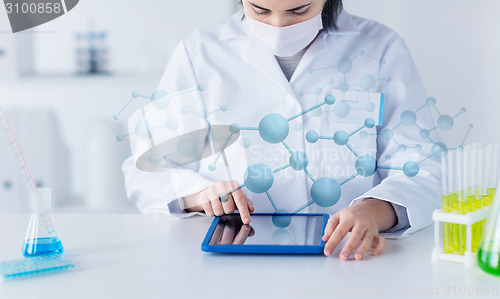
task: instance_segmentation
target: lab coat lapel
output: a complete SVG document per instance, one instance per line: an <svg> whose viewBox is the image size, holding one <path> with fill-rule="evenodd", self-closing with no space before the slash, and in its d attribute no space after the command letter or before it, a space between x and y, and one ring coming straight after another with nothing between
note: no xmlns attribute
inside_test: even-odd
<svg viewBox="0 0 500 299"><path fill-rule="evenodd" d="M245 48L244 53L244 58L246 63L251 65L257 69L272 81L278 85L286 94L296 98L296 95L287 79L279 65L275 56L268 52L259 45L251 38L250 38Z"/></svg>
<svg viewBox="0 0 500 299"><path fill-rule="evenodd" d="M306 71L312 63L315 58L324 53L328 51L329 48L326 40L327 34L323 32L319 34L319 35L307 50L304 54L292 76L290 82L293 85L302 72Z"/></svg>

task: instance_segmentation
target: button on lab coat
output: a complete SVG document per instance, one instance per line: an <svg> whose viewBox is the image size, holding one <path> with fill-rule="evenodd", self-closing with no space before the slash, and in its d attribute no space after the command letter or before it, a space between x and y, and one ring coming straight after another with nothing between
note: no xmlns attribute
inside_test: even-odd
<svg viewBox="0 0 500 299"><path fill-rule="evenodd" d="M330 177L342 183L340 200L332 206L325 208L312 203L300 211L333 214L339 210L367 198L375 198L391 202L396 209L399 222L409 221L409 227L386 233L387 237L402 237L430 225L432 211L440 206L439 182L440 178L440 164L436 158L430 158L419 164L419 174L414 177L407 177L400 168L408 161L420 162L430 155L431 141L421 139L417 126L400 125L401 112L408 110L416 111L418 127L429 129L435 126L428 107L420 109L425 102L426 95L414 63L404 42L395 32L380 24L351 15L344 11L339 16L338 29L323 30L306 51L289 82L285 77L276 59L248 35L241 12L236 13L225 24L195 31L175 48L158 89L172 92L203 86L198 95L206 112L217 111L206 117L211 125L236 123L242 127L258 127L260 120L269 113L279 113L287 119L323 101L325 95L359 91L361 99L336 97L336 102L333 106L323 105L319 111L309 112L289 122L289 133L285 140L292 151L304 151L309 159L308 169L313 178ZM242 130L238 141L226 149L230 178L222 158L218 159L216 171L211 171L207 165L214 162L214 156L189 166L162 173L151 173L138 170L133 156L126 160L122 168L124 173L128 198L144 213L156 212L185 217L201 213L185 213L181 197L200 191L221 180L235 179L242 184L246 167L255 163L264 163L274 170L289 163L290 152L281 144L271 144L264 141L257 130ZM363 128L363 136L358 132L349 137L349 145L359 155L367 154L378 158L378 164L392 169L377 169L376 174L366 177L359 175L350 180L345 180L355 174L356 155L346 146L337 145L332 139L321 139L314 143L307 142L304 135L313 129L321 136L331 136L340 129L351 134L362 125L363 113L370 117L368 110L357 109L357 120L349 116L339 117L334 105L344 102L354 105L371 94L384 93L383 116L374 128ZM275 173L273 185L268 191L277 208L291 212L311 201L310 191L313 181L304 171L297 171L289 167ZM265 193L253 193L243 187L243 192L253 201L257 212L274 213L275 209ZM381 133L386 129L393 129L394 138L387 138ZM423 146L420 152L410 148L417 144ZM407 145L407 151L398 151L399 145ZM365 80L368 73L375 81Z"/></svg>

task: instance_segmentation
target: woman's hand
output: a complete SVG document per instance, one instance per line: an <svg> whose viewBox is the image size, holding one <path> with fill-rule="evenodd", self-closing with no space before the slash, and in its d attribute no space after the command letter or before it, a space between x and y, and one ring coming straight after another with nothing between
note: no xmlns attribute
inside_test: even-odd
<svg viewBox="0 0 500 299"><path fill-rule="evenodd" d="M385 201L374 199L366 199L354 205L345 208L330 217L325 229L325 233L322 238L326 243L324 250L324 255L329 256L335 248L348 233L351 232L349 239L341 251L340 256L342 260L346 261L357 247L354 257L357 260L361 260L367 251L372 248L371 255L378 255L384 250L386 243L385 238L378 236L378 232L388 229L397 223L397 218L391 204Z"/></svg>
<svg viewBox="0 0 500 299"><path fill-rule="evenodd" d="M250 224L250 213L255 211L255 209L251 200L247 198L241 189L237 189L239 185L237 181L219 181L219 182L195 194L184 197L184 201L189 211L204 211L209 216L220 216L224 214L232 214L236 209L240 212L241 218L244 224ZM236 189L238 190L231 192ZM228 194L228 196L223 196Z"/></svg>

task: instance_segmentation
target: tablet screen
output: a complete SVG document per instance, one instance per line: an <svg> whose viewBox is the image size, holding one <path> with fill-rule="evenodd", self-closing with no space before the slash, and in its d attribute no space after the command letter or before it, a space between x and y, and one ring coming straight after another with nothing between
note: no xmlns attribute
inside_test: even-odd
<svg viewBox="0 0 500 299"><path fill-rule="evenodd" d="M312 246L319 245L321 241L323 224L323 216L319 215L306 215L296 214L292 216L254 215L251 216L251 223L248 225L243 225L239 214L221 216L219 221L209 242L209 245L239 245L243 244L248 245L280 245L303 246Z"/></svg>

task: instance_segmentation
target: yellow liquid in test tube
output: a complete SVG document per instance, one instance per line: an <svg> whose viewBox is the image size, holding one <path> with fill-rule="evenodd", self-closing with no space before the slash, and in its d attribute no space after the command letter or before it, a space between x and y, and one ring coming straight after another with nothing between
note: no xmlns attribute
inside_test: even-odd
<svg viewBox="0 0 500 299"><path fill-rule="evenodd" d="M458 237L458 254L463 255L466 249L466 226L464 225L459 224L458 227L459 227L458 232L459 230ZM467 213L469 208L468 205L468 201L466 195L465 197L465 192L461 191L458 195L457 199L458 205L458 213L461 214L465 214Z"/></svg>
<svg viewBox="0 0 500 299"><path fill-rule="evenodd" d="M453 245L453 241L452 228L453 224L444 222L442 223L443 239L443 252L446 253L452 253L454 252ZM454 212L453 211L452 206L452 200L453 196L454 195L450 194L448 195L444 195L442 196L443 202L442 204L443 208L443 212L450 213Z"/></svg>

